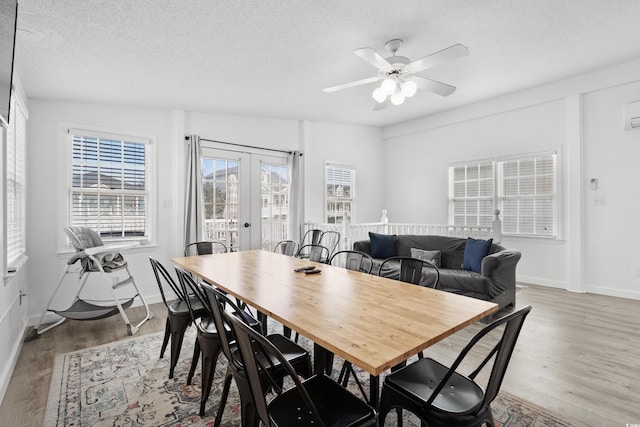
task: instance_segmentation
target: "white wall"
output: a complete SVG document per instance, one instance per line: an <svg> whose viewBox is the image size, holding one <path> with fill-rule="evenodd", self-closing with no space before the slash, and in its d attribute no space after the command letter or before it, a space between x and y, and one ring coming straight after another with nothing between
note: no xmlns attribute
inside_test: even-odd
<svg viewBox="0 0 640 427"><path fill-rule="evenodd" d="M450 162L556 149L560 152L561 237L555 240L504 237L503 244L508 248L520 250L523 255L517 270L518 280L579 291L585 291L640 299L639 283L640 253L634 246L637 214L640 210L640 199L632 190L640 172L635 164L640 148L640 131L624 132L622 121L622 107L624 103L640 99L640 60L494 99L385 128L383 132L386 167L386 207L392 222L447 223L447 167ZM593 195L588 189L587 178L599 178L601 188ZM595 195L606 198L606 206L594 206Z"/></svg>
<svg viewBox="0 0 640 427"><path fill-rule="evenodd" d="M334 162L352 166L356 168L355 197L355 213L354 222L379 222L384 204L384 186L386 163L383 158L381 133L379 128L314 122L304 122L305 147L304 152L305 172L306 176L305 187L305 215L308 220L314 222L324 222L324 208L323 204L324 186L324 172L325 162Z"/></svg>
<svg viewBox="0 0 640 427"><path fill-rule="evenodd" d="M640 157L640 129L625 131L623 125L623 108L626 103L640 100L640 81L586 94L584 98L584 165L586 182L591 178L598 179L598 190L592 191L586 184L584 203L585 212L584 275L587 291L591 292L638 298L640 294L640 251L637 244L640 239L640 232L637 225L640 217L640 168L638 164ZM595 205L597 198L604 199L605 205Z"/></svg>
<svg viewBox="0 0 640 427"><path fill-rule="evenodd" d="M313 191L306 194L308 202L307 217L314 220L322 215L322 203L316 201L322 198L322 188L316 189L318 183L323 183L324 168L318 162L327 159L349 163L358 168L358 179L362 179L363 195L358 201L357 211L365 218L379 217L381 202L370 195L382 187L381 136L378 128L336 125L328 123L305 123L295 120L271 119L113 106L69 103L43 100L31 100L31 112L27 158L28 168L28 194L27 243L29 258L27 266L30 298L28 310L33 324L46 305L70 253L59 253L65 240L62 230L66 220L65 192L67 179L66 142L63 131L66 124L83 125L146 135L153 138L154 174L157 178L157 185L154 189L157 226L152 244L125 255L133 274L144 295L153 303L160 299L148 260L149 255L169 264L170 258L181 254L183 243L183 215L185 156L185 135L196 134L203 138L275 149L305 151L305 180ZM369 189L369 180L374 189Z"/></svg>
<svg viewBox="0 0 640 427"><path fill-rule="evenodd" d="M540 151L557 150L563 151L564 139L564 105L562 101L551 101L546 103L455 123L385 140L385 156L387 160L386 201L390 221L397 222L440 224L448 224L448 167L451 162L489 158ZM566 246L560 242L532 246L528 240L510 241L506 237L503 241L506 247L526 252L518 266L519 277L531 277L543 279L552 277L557 281L566 282L566 266L553 260L566 257ZM541 275L540 266L545 266L547 272Z"/></svg>

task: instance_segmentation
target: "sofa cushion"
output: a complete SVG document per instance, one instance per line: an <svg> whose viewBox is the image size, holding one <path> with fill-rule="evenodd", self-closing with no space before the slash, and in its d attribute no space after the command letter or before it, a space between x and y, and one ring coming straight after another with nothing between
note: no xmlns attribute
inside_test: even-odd
<svg viewBox="0 0 640 427"><path fill-rule="evenodd" d="M441 264L441 250L435 250L429 251L421 249L415 248L411 248L410 255L411 253L411 257L419 259L430 262L436 266L436 267L440 268Z"/></svg>
<svg viewBox="0 0 640 427"><path fill-rule="evenodd" d="M455 237L431 235L397 235L397 256L411 256L410 252L412 248L417 248L425 250L441 250L441 268L462 269L466 239Z"/></svg>
<svg viewBox="0 0 640 427"><path fill-rule="evenodd" d="M465 270L473 271L479 273L481 272L481 267L482 259L489 254L493 240L493 239L484 240L468 237L464 251L463 266Z"/></svg>
<svg viewBox="0 0 640 427"><path fill-rule="evenodd" d="M379 258L383 259L391 257L396 255L396 235L386 235L369 232L370 244L370 255L374 258Z"/></svg>

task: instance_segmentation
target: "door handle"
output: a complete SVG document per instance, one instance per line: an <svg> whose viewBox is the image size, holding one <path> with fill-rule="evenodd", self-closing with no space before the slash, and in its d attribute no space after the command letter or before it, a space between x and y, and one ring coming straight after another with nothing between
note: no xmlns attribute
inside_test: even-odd
<svg viewBox="0 0 640 427"><path fill-rule="evenodd" d="M250 227L251 224L247 222L245 222L244 225L245 229L246 228Z"/></svg>

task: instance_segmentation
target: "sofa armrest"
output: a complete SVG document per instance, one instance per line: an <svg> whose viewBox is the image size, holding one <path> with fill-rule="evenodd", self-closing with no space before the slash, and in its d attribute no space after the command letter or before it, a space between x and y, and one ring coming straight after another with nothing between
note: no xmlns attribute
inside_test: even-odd
<svg viewBox="0 0 640 427"><path fill-rule="evenodd" d="M516 266L521 257L520 251L504 250L484 257L481 264L481 274L489 278L492 284L491 292L493 296L497 295L507 290L515 289L516 277Z"/></svg>
<svg viewBox="0 0 640 427"><path fill-rule="evenodd" d="M360 240L362 241L357 241L353 243L353 249L370 255L370 240Z"/></svg>

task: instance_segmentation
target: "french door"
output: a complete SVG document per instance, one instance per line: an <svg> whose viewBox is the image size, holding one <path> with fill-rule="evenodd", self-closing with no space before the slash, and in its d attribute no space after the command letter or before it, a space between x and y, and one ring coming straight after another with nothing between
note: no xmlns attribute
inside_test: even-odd
<svg viewBox="0 0 640 427"><path fill-rule="evenodd" d="M202 174L205 214L205 232L207 238L224 242L231 251L254 249L272 250L275 244L289 236L289 173L286 154L275 155L227 150L203 146L202 159Z"/></svg>

